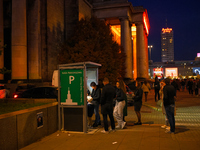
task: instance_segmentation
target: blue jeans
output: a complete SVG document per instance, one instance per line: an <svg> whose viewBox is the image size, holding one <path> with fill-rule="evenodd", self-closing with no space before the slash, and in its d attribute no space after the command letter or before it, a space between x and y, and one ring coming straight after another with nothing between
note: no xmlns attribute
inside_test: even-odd
<svg viewBox="0 0 200 150"><path fill-rule="evenodd" d="M94 104L94 108L95 118L95 123L97 124L101 123L100 119L99 110L99 103L96 101L91 102Z"/></svg>
<svg viewBox="0 0 200 150"><path fill-rule="evenodd" d="M175 124L174 111L175 106L173 105L167 105L169 106L165 106L165 108L168 120L170 124L170 130L171 132L175 132Z"/></svg>

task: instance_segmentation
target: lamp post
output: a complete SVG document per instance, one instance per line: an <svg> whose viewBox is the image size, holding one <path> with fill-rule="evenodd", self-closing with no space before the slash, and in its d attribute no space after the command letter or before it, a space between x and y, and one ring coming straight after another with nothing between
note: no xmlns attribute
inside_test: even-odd
<svg viewBox="0 0 200 150"><path fill-rule="evenodd" d="M153 45L149 45L148 48L150 52L150 59L148 60L151 60L151 50L153 47Z"/></svg>

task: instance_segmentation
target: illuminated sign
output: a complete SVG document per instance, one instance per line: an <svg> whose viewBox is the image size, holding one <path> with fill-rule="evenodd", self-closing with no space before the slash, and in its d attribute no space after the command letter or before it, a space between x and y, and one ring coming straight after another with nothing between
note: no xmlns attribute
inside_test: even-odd
<svg viewBox="0 0 200 150"><path fill-rule="evenodd" d="M159 79L163 77L163 68L154 68L153 71L153 77L156 77L157 75L158 79Z"/></svg>
<svg viewBox="0 0 200 150"><path fill-rule="evenodd" d="M162 33L170 33L172 30L172 28L162 28Z"/></svg>
<svg viewBox="0 0 200 150"><path fill-rule="evenodd" d="M146 13L148 12L144 12L143 15L143 19L144 25L147 35L149 34L149 27L150 29L148 19Z"/></svg>
<svg viewBox="0 0 200 150"><path fill-rule="evenodd" d="M197 57L200 57L200 53L197 53Z"/></svg>
<svg viewBox="0 0 200 150"><path fill-rule="evenodd" d="M165 73L166 77L177 77L178 75L178 68L165 68Z"/></svg>
<svg viewBox="0 0 200 150"><path fill-rule="evenodd" d="M193 73L197 74L195 75L200 75L200 67L193 67Z"/></svg>

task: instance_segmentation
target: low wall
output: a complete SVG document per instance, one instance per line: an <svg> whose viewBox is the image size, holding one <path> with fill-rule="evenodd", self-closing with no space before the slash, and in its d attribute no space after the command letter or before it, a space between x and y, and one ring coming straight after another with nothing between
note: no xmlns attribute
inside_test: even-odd
<svg viewBox="0 0 200 150"><path fill-rule="evenodd" d="M50 99L48 98L44 99L40 99L26 98L3 98L5 99L0 99L0 103L46 103L57 102L57 99Z"/></svg>
<svg viewBox="0 0 200 150"><path fill-rule="evenodd" d="M58 106L57 108L58 103L54 101L54 103L49 104L31 108L14 112L1 115L0 116L0 134L1 132L0 141L0 149L3 150L20 149L34 142L35 142L43 137L53 133L57 131L58 129ZM38 126L42 124L38 124L38 117L39 115L42 119L43 125L39 127Z"/></svg>

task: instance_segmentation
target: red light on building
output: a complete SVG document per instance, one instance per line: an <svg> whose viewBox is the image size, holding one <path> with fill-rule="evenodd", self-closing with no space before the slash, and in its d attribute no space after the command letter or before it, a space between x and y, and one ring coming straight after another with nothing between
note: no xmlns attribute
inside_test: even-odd
<svg viewBox="0 0 200 150"><path fill-rule="evenodd" d="M172 28L162 28L162 33L170 33L172 30Z"/></svg>
<svg viewBox="0 0 200 150"><path fill-rule="evenodd" d="M149 35L149 32L150 26L147 14L147 12L146 10L143 14L143 21L144 25L147 35Z"/></svg>

